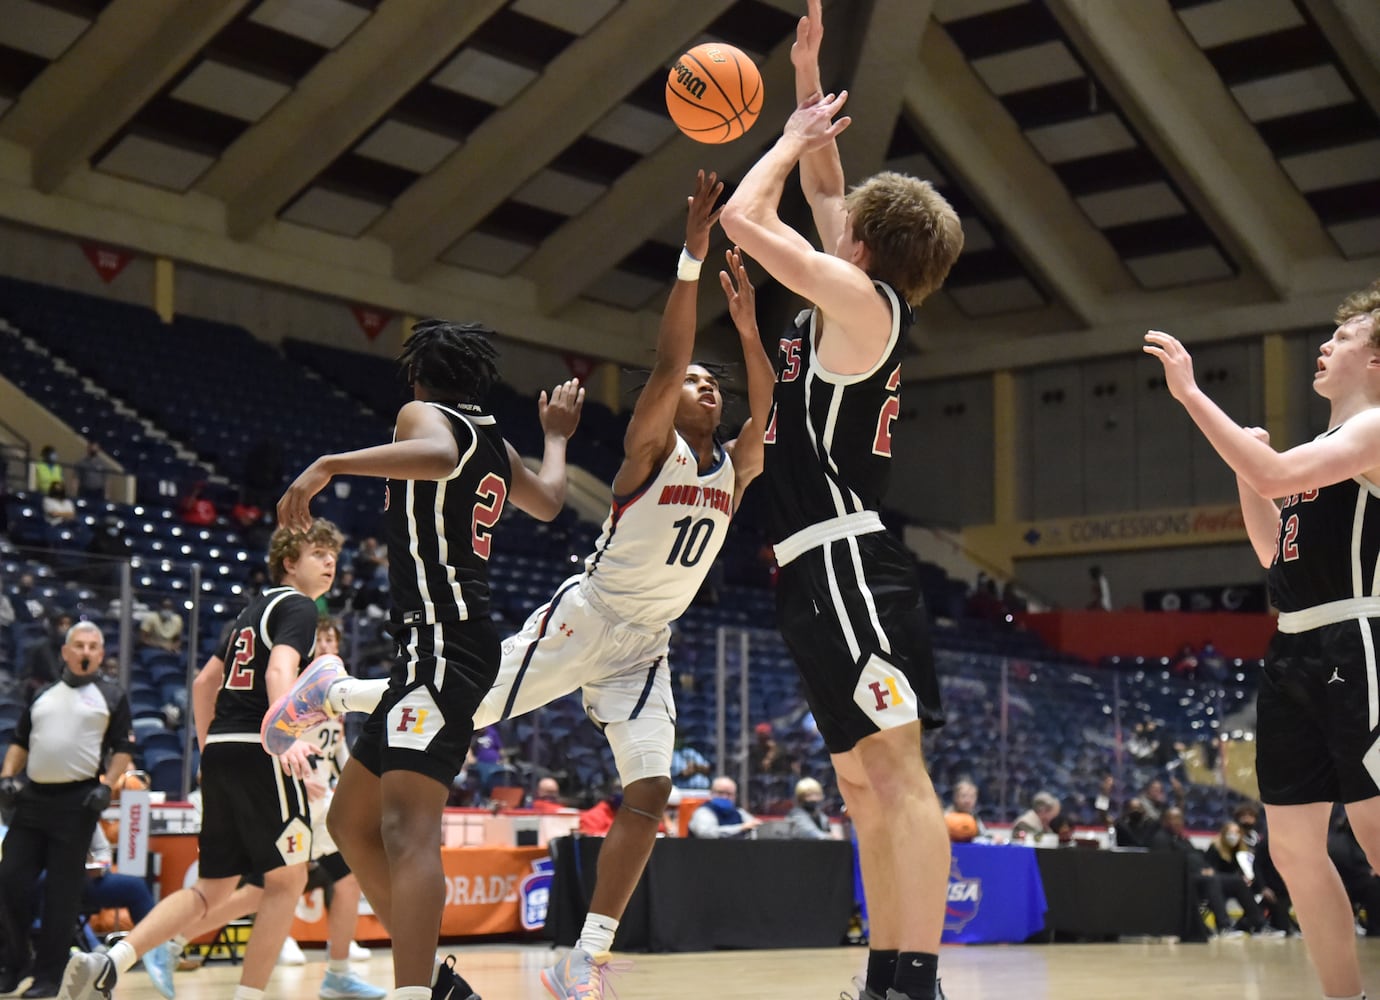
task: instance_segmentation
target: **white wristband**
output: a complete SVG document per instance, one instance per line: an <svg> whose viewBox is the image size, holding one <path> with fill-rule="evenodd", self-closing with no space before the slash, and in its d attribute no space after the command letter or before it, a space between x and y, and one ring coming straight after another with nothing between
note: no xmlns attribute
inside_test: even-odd
<svg viewBox="0 0 1380 1000"><path fill-rule="evenodd" d="M698 281L702 265L702 261L695 258L683 246L679 259L677 269L677 279L683 281Z"/></svg>

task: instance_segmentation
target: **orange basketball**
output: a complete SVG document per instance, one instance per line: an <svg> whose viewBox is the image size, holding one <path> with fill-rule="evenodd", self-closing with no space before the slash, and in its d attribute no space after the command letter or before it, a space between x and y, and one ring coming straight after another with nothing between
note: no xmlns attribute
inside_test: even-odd
<svg viewBox="0 0 1380 1000"><path fill-rule="evenodd" d="M738 48L724 43L710 42L695 46L677 59L669 73L666 88L666 100L669 113L682 132L696 141L713 144L729 142L744 135L756 121L763 105L763 85L757 66Z"/></svg>
<svg viewBox="0 0 1380 1000"><path fill-rule="evenodd" d="M977 822L971 815L957 812L946 813L945 819L951 841L958 842L970 842L977 836L978 830Z"/></svg>

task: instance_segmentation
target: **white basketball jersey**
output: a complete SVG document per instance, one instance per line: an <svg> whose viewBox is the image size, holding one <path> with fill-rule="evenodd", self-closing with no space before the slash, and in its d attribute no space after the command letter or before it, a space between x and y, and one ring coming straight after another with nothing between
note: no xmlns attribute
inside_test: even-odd
<svg viewBox="0 0 1380 1000"><path fill-rule="evenodd" d="M732 461L720 446L715 466L700 476L695 450L677 433L673 450L652 479L630 497L616 498L594 552L586 561L587 584L598 600L629 623L657 627L676 620L690 604L722 546L732 514L735 477Z"/></svg>

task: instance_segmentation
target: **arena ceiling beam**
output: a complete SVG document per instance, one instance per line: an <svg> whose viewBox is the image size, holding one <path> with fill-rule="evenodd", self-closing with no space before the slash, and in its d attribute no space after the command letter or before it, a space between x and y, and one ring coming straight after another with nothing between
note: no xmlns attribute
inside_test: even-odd
<svg viewBox="0 0 1380 1000"><path fill-rule="evenodd" d="M1303 5L1321 30L1354 83L1372 110L1380 116L1380 20L1377 16L1373 0L1302 0Z"/></svg>
<svg viewBox="0 0 1380 1000"><path fill-rule="evenodd" d="M546 314L555 314L578 297L583 289L646 241L646 219L650 216L664 220L668 227L677 219L683 227L684 203L676 198L677 192L688 192L697 168L711 169L726 177L739 177L775 136L774 132L752 133L756 142L739 141L713 147L686 141L667 142L635 164L604 195L546 239L520 270L537 284L539 308ZM766 99L760 118L767 130L779 127L794 106L793 74L789 56L790 42L782 42L760 66ZM702 289L701 301L708 307L707 289ZM668 274L674 262L668 262Z"/></svg>
<svg viewBox="0 0 1380 1000"><path fill-rule="evenodd" d="M508 196L591 128L634 86L678 54L677 48L730 6L730 0L709 0L696 4L620 4L591 32L575 41L546 67L540 78L478 127L462 150L412 185L372 227L368 233L393 247L398 277L409 281L431 266L444 251L504 202ZM589 253L594 245L586 245L573 258Z"/></svg>
<svg viewBox="0 0 1380 1000"><path fill-rule="evenodd" d="M1106 296L1134 291L1137 285L1105 238L1091 223L1054 172L1036 152L1014 120L973 71L967 60L941 25L933 24L925 34L904 89L905 108L921 133L940 151L975 199L1006 230L1013 246L1084 325L1095 325L1103 315Z"/></svg>
<svg viewBox="0 0 1380 1000"><path fill-rule="evenodd" d="M1337 251L1309 206L1240 109L1205 55L1193 42L1168 4L1122 4L1088 0L1050 0L1050 9L1076 47L1183 191L1186 198L1239 262L1248 262L1263 276L1277 297L1286 297L1294 284L1294 273L1300 261L1334 256Z"/></svg>
<svg viewBox="0 0 1380 1000"><path fill-rule="evenodd" d="M227 229L233 238L247 239L346 150L412 88L433 73L449 54L504 4L504 0L475 0L463 4L447 0L414 0L409 4L384 4L335 51L325 58L260 122L239 138L197 185L198 190L227 202Z"/></svg>
<svg viewBox="0 0 1380 1000"><path fill-rule="evenodd" d="M34 187L43 192L52 192L110 138L200 50L246 4L247 0L115 0L61 58L49 65L0 122L0 137L12 140L31 150Z"/></svg>

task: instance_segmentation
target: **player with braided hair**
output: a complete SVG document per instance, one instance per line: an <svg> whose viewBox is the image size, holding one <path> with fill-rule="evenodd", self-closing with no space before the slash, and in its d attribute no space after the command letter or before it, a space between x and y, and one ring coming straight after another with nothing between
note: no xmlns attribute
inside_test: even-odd
<svg viewBox="0 0 1380 1000"><path fill-rule="evenodd" d="M434 964L446 882L441 861L441 820L450 785L464 760L473 732L473 716L499 671L500 641L490 617L488 566L492 530L508 500L537 519L552 520L564 506L566 443L578 424L585 391L572 379L539 396L539 413L546 439L540 472L529 471L482 404L498 373L491 329L479 325L427 320L417 323L398 361L415 395L398 413L393 443L318 458L291 485L277 506L281 525L309 523L309 502L338 474L387 478L385 506L392 630L399 647L383 698L371 713L341 774L327 819L328 830L393 940L394 1000L474 999L474 990L446 964ZM304 684L329 683L338 659L319 659L299 678ZM262 735L268 749L282 748L267 720ZM271 720L287 699L280 699L264 719ZM394 893L406 886L406 902Z"/></svg>

